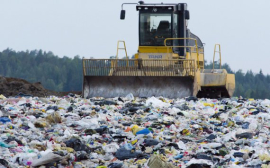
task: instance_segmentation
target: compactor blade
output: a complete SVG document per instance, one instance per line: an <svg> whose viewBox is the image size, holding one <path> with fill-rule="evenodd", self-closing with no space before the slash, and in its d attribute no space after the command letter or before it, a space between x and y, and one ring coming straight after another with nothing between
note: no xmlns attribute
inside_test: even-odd
<svg viewBox="0 0 270 168"><path fill-rule="evenodd" d="M136 97L142 97L161 96L171 98L181 98L189 96L192 96L193 92L193 84L194 80L190 77L183 77L161 76L84 76L83 89L83 95L85 98L96 97L103 97L107 98L112 97L123 97L130 93L131 93Z"/></svg>

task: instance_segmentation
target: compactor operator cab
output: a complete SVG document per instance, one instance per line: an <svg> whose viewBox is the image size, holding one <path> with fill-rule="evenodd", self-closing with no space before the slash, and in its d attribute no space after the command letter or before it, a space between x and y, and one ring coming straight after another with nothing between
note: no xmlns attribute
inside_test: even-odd
<svg viewBox="0 0 270 168"><path fill-rule="evenodd" d="M130 4L136 4L136 9L139 13L139 46L164 46L164 40L167 38L190 38L191 34L187 28L187 21L190 17L189 12L187 9L187 3L169 4L164 3L156 4L150 4L152 3L147 4L140 0L139 3L126 3L122 4L122 8L121 12L120 19L125 19L125 10L123 10L123 5ZM168 40L166 43L167 46L186 46L189 41L187 40ZM179 56L185 56L188 49L183 47L184 48L174 48L174 53L178 53ZM198 44L199 46L203 44Z"/></svg>

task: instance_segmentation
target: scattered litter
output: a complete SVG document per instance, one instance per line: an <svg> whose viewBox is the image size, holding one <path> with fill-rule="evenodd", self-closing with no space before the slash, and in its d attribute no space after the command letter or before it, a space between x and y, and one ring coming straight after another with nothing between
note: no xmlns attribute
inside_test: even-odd
<svg viewBox="0 0 270 168"><path fill-rule="evenodd" d="M19 94L15 97L6 97L0 94L0 125L1 129L0 142L1 155L0 162L0 167L57 167L61 168L68 167L78 168L82 167L101 168L140 168L213 167L269 167L270 157L269 153L270 137L270 100L249 100L233 98L229 99L198 99L194 96L181 99L169 99L162 97L138 98L129 93L126 97L119 97L107 99L99 98L84 99L74 94L69 94L64 97L34 97L24 94Z"/></svg>

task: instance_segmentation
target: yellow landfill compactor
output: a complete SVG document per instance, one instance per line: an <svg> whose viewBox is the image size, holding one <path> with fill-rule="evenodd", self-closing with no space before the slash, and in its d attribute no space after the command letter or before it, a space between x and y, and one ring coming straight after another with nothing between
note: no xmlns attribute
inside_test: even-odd
<svg viewBox="0 0 270 168"><path fill-rule="evenodd" d="M118 59L118 57L109 59L83 59L83 72L84 76L83 83L83 97L87 98L92 97L110 97L125 96L130 93L138 97L162 96L170 98L181 98L189 96L205 97L210 98L231 97L235 89L235 78L234 74L228 74L225 69L204 69L204 46L201 40L187 28L187 21L190 17L186 3L181 3L169 4L163 3L147 4L142 1L136 3L136 8L139 13L139 42L138 53L136 53L134 58ZM123 3L120 18L125 19L125 10L123 10L123 5L134 3ZM124 41L119 41L124 43L124 47L119 49L126 49ZM219 49L220 62L221 66L221 54ZM217 46L220 50L220 45L216 45L215 49ZM117 46L117 54L119 48Z"/></svg>

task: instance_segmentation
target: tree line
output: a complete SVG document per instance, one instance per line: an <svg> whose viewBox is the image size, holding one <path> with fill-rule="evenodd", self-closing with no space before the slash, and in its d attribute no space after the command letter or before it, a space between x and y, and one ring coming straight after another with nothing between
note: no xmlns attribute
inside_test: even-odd
<svg viewBox="0 0 270 168"><path fill-rule="evenodd" d="M47 89L57 91L80 91L82 86L82 59L78 56L73 57L75 58L71 58L64 56L62 59L51 52L46 52L41 50L25 51L19 51L17 52L11 49L6 49L0 53L0 75L7 77L21 78L33 83L34 82L41 82L43 86Z"/></svg>
<svg viewBox="0 0 270 168"><path fill-rule="evenodd" d="M61 58L51 52L46 52L41 50L23 51L15 51L11 49L6 49L0 53L0 75L8 77L22 78L30 82L41 82L43 86L47 89L57 91L82 91L82 58L79 56L75 56L72 58L65 56ZM236 80L236 88L234 96L241 96L247 98L265 99L266 98L270 99L270 75L263 74L262 69L259 73L255 73L251 70L244 72L241 70L233 71L228 64L222 64L222 68L226 69L228 73L234 73ZM212 62L209 63L205 62L205 68L210 70L213 66ZM214 66L218 68L218 65Z"/></svg>

